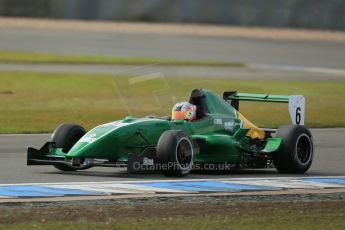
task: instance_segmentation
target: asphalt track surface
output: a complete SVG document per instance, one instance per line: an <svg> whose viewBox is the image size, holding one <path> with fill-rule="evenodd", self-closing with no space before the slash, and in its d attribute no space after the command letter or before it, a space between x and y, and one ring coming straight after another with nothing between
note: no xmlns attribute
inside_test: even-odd
<svg viewBox="0 0 345 230"><path fill-rule="evenodd" d="M50 138L50 134L35 134L31 135L0 135L0 184L21 183L58 182L116 181L139 180L162 180L166 179L163 175L148 173L133 174L127 173L126 169L108 168L99 167L90 169L85 171L71 172L60 172L52 166L26 166L26 150L29 146L37 148L41 147ZM345 176L345 128L338 129L316 129L312 130L315 143L315 153L313 165L310 169L304 176ZM197 172L192 174L187 177L189 179L213 179L247 177L268 177L295 176L297 175L280 174L274 169L265 169L261 170L244 170L240 172Z"/></svg>
<svg viewBox="0 0 345 230"><path fill-rule="evenodd" d="M345 47L344 42L274 40L208 37L169 35L145 34L131 34L110 32L51 30L7 28L0 28L0 50L13 50L60 53L69 54L106 55L125 57L147 57L180 59L203 60L228 61L251 63L265 65L284 65L291 66L345 69Z"/></svg>

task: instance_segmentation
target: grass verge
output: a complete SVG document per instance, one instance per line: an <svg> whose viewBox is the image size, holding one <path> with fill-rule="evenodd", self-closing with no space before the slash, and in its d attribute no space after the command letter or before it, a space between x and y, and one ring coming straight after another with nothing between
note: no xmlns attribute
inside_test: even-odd
<svg viewBox="0 0 345 230"><path fill-rule="evenodd" d="M99 64L108 65L112 64L127 65L138 65L159 64L164 65L187 66L198 66L231 67L242 67L246 66L242 63L228 62L204 61L180 60L169 59L147 58L127 58L121 57L99 56L77 55L67 55L63 54L43 53L31 52L15 51L0 51L0 63L15 63L38 64Z"/></svg>
<svg viewBox="0 0 345 230"><path fill-rule="evenodd" d="M143 116L152 114L161 115L169 115L173 105L178 101L188 100L190 91L195 88L207 88L220 94L227 90L236 90L244 92L249 92L292 95L290 94L302 94L306 96L306 126L311 127L338 127L345 126L343 115L345 111L343 104L345 97L345 83L340 82L308 81L298 82L223 80L218 79L200 80L193 78L170 78L154 77L134 78L122 76L76 74L42 73L28 72L0 72L0 133L25 133L52 132L59 123L78 123L89 129L99 124L123 118L128 115ZM240 107L241 112L259 126L268 127L275 127L290 122L286 104L244 102Z"/></svg>
<svg viewBox="0 0 345 230"><path fill-rule="evenodd" d="M200 230L205 229L240 229L242 230L263 229L269 230L274 229L298 230L299 229L321 230L326 229L343 229L345 222L344 214L345 210L344 201L315 201L313 202L271 202L267 203L253 202L213 204L211 203L163 204L132 204L124 205L118 204L77 206L73 205L69 206L31 207L29 205L26 207L12 208L2 210L2 218L0 218L0 229L18 229L22 230L37 229L50 229L54 230L69 229L158 229L166 230L173 229L188 229L192 230L196 229Z"/></svg>

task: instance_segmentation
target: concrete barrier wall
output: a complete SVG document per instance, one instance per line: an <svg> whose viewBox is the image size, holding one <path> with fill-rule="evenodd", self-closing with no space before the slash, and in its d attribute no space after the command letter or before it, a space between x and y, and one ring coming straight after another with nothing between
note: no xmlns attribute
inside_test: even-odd
<svg viewBox="0 0 345 230"><path fill-rule="evenodd" d="M204 23L254 26L287 27L339 30L345 30L345 0L286 0L282 1L272 0L162 0L56 0L0 0L0 15L14 16L45 17L75 19L106 20L146 21Z"/></svg>
<svg viewBox="0 0 345 230"><path fill-rule="evenodd" d="M0 15L3 16L16 16L37 17L49 17L50 15L50 5L51 1L47 0L0 0Z"/></svg>

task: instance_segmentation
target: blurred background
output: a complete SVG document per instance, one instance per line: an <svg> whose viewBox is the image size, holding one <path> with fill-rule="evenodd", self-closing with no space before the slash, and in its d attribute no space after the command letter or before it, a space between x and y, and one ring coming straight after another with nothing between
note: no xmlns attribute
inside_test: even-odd
<svg viewBox="0 0 345 230"><path fill-rule="evenodd" d="M337 30L345 30L345 1L341 0L286 0L282 1L270 0L216 0L212 1L204 0L192 0L190 1L182 0L100 0L96 1L92 0L0 0L0 15L4 16L54 18L65 19L104 20L129 21L164 22L220 24L246 26L286 27Z"/></svg>
<svg viewBox="0 0 345 230"><path fill-rule="evenodd" d="M306 124L310 127L345 127L343 100L345 95L345 0L216 0L212 1L200 0L46 0L0 0L0 124L0 133L27 133L52 132L57 125L64 122L78 123L89 129L99 124L119 119L126 116L169 115L174 104L179 101L187 101L193 88L207 88L221 94L225 91L234 91L274 94L302 94L307 97ZM241 106L241 110L251 121L260 126L273 127L290 122L285 105L247 103Z"/></svg>

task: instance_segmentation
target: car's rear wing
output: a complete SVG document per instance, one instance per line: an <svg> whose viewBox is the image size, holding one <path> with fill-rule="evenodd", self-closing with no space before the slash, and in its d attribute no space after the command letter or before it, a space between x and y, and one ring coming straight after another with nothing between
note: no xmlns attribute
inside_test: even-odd
<svg viewBox="0 0 345 230"><path fill-rule="evenodd" d="M289 95L291 96L283 95L258 94L248 93L240 93L236 91L230 91L222 93L224 100L230 100L232 105L235 109L239 110L239 101L250 101L265 102L288 103L288 107L291 120L293 124L304 125L305 111L305 99L303 95Z"/></svg>

